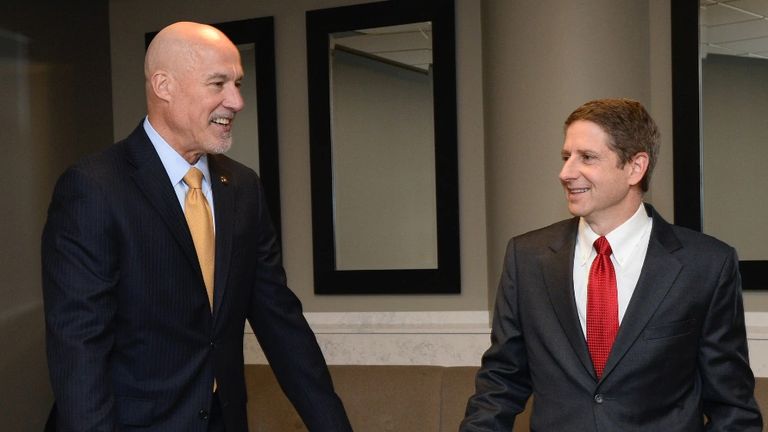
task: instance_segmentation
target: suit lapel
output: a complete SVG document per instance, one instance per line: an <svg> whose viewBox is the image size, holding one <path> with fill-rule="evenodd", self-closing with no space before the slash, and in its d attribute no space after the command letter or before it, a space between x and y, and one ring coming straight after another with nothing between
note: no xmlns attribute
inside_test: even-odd
<svg viewBox="0 0 768 432"><path fill-rule="evenodd" d="M215 272L214 289L214 318L217 317L223 300L230 263L232 245L235 204L234 192L235 186L230 172L224 168L220 156L208 155L209 167L211 173L216 225Z"/></svg>
<svg viewBox="0 0 768 432"><path fill-rule="evenodd" d="M549 245L552 253L543 257L542 262L545 284L552 304L560 324L576 355L586 371L594 377L594 370L591 359L581 327L573 291L573 264L576 236L578 224L578 219L574 218L570 224L564 240Z"/></svg>
<svg viewBox="0 0 768 432"><path fill-rule="evenodd" d="M613 368L617 365L640 335L655 312L667 294L682 269L680 262L671 253L680 248L681 244L672 231L671 226L659 216L650 205L646 205L653 218L653 226L647 251L641 274L623 319L618 333L605 367L603 377L608 376Z"/></svg>
<svg viewBox="0 0 768 432"><path fill-rule="evenodd" d="M182 210L164 167L140 123L140 124L126 140L127 159L136 168L132 176L133 180L159 215L177 241L192 266L200 271L199 263L196 254L192 238Z"/></svg>

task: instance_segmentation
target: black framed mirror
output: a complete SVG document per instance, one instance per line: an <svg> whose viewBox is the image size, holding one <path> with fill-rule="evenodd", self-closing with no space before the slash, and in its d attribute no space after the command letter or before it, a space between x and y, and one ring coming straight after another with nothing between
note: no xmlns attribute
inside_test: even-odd
<svg viewBox="0 0 768 432"><path fill-rule="evenodd" d="M460 293L460 283L456 102L454 4L452 0L416 1L386 1L306 12L312 199L313 244L315 292L319 294L399 294Z"/></svg>
<svg viewBox="0 0 768 432"><path fill-rule="evenodd" d="M240 51L245 75L241 88L241 92L246 106L238 115L238 120L233 131L234 144L227 154L257 171L262 181L269 210L279 241L281 237L281 215L277 123L274 30L273 16L210 24L228 36ZM145 47L147 47L157 32L145 33Z"/></svg>
<svg viewBox="0 0 768 432"><path fill-rule="evenodd" d="M738 205L729 206L726 202L739 192L753 193L764 189L758 185L762 180L750 179L748 184L722 184L727 177L751 176L758 174L758 170L749 170L747 161L729 162L721 156L724 151L733 155L740 152L737 148L743 129L723 140L712 134L713 120L734 113L727 106L743 106L744 100L712 100L711 80L715 74L715 65L726 63L740 69L744 64L758 59L747 59L739 55L736 43L745 41L744 37L730 37L733 41L707 45L716 49L700 50L700 15L708 7L725 7L729 16L744 14L742 18L735 17L719 22L709 23L706 36L710 38L719 33L728 38L724 31L739 33L725 27L732 23L747 23L753 20L760 21L759 16L751 16L740 8L736 11L715 1L688 0L671 2L672 50L674 207L676 224L713 234L735 247L739 253L743 290L768 290L768 260L762 258L768 253L752 252L748 246L738 242L738 235L729 236L711 232L723 226L748 230L745 235L768 247L768 236L763 225L764 221L747 225L733 218L715 224L710 220L715 210L732 215L754 215L754 211ZM732 80L721 85L720 93L732 96L739 94L737 82ZM750 200L762 203L759 193ZM713 192L715 185L724 192ZM755 154L748 154L744 157L755 159ZM768 2L761 7L768 12ZM758 62L768 65L768 58ZM750 118L742 112L739 117ZM714 171L724 169L719 175ZM748 94L760 94L748 90ZM764 147L764 142L756 144Z"/></svg>

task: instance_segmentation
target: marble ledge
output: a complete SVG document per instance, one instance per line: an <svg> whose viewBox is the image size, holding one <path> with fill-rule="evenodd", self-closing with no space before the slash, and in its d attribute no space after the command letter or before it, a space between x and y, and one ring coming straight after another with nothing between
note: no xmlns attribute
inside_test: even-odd
<svg viewBox="0 0 768 432"><path fill-rule="evenodd" d="M482 355L490 344L489 315L487 311L458 311L454 312L360 312L338 313L305 313L306 317L316 336L328 364L399 365L478 366ZM267 361L255 338L251 336L252 330L247 326L244 342L245 363L250 364L263 364Z"/></svg>
<svg viewBox="0 0 768 432"><path fill-rule="evenodd" d="M460 311L456 312L362 312L340 313L305 313L307 319L313 329L328 364L395 365L478 366L482 355L490 344L489 315L487 311ZM768 312L747 312L745 316L750 352L750 362L756 376L768 377ZM266 359L249 326L244 337L244 354L246 364L266 364Z"/></svg>
<svg viewBox="0 0 768 432"><path fill-rule="evenodd" d="M745 312L745 321L747 329L747 335L749 340L768 340L768 312L749 312Z"/></svg>
<svg viewBox="0 0 768 432"><path fill-rule="evenodd" d="M482 355L490 345L489 335L474 334L317 334L317 341L328 364L335 365L422 365L445 366L479 366ZM245 364L267 364L266 359L255 338L246 336L244 343Z"/></svg>
<svg viewBox="0 0 768 432"><path fill-rule="evenodd" d="M488 311L426 311L424 312L329 312L305 313L306 318L315 333L319 335L324 334L490 334L490 320Z"/></svg>

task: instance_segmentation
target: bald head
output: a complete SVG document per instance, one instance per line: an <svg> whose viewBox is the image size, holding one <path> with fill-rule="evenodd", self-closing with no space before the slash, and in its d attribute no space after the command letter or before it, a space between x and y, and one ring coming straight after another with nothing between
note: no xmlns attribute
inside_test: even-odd
<svg viewBox="0 0 768 432"><path fill-rule="evenodd" d="M231 41L220 31L212 26L191 22L177 22L162 29L153 39L146 52L144 68L145 78L149 81L154 73L160 70L173 71L187 70L197 61L201 50L205 49L225 47L229 45L234 47Z"/></svg>
<svg viewBox="0 0 768 432"><path fill-rule="evenodd" d="M167 26L155 36L147 50L144 68L146 84L147 110L150 123L165 140L186 159L192 163L205 153L220 153L227 150L231 144L231 127L236 113L242 109L243 103L239 88L243 73L238 49L222 32L212 26L190 22L179 22Z"/></svg>

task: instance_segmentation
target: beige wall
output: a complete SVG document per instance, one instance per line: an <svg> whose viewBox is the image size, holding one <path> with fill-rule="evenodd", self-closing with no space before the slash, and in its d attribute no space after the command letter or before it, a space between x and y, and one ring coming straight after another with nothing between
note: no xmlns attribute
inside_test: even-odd
<svg viewBox="0 0 768 432"><path fill-rule="evenodd" d="M559 154L563 138L562 123L571 111L587 100L604 97L630 97L642 101L658 120L664 138L662 160L652 186L653 195L648 197L671 221L671 178L669 169L671 128L671 100L669 82L669 39L668 10L660 5L667 2L624 0L603 0L567 2L556 0L519 1L489 0L484 2L483 16L487 185L489 248L489 278L496 279L500 273L506 241L509 237L549 224L568 216L557 175L561 165ZM494 289L488 293L492 300Z"/></svg>

